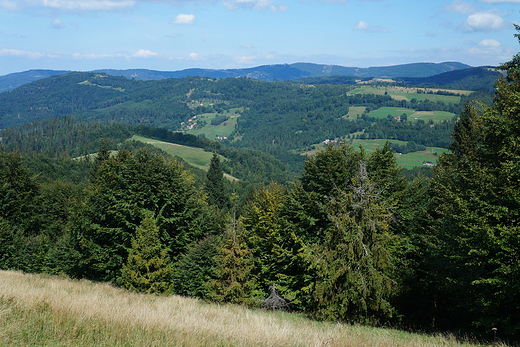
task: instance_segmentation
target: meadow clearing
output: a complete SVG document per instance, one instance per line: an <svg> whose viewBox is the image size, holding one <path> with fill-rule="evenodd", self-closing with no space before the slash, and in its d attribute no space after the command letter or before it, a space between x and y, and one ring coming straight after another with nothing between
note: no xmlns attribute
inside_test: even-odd
<svg viewBox="0 0 520 347"><path fill-rule="evenodd" d="M469 95L474 91L462 90L457 90L433 88L402 87L398 86L361 85L350 91L349 94L366 94L385 95L385 93L396 100L406 100L410 101L415 98L416 100L420 101L428 99L433 102L441 101L447 104L451 103L455 104L460 102L460 96L443 95L433 94L426 94L430 91L434 93L440 91L463 95ZM419 95L418 90L424 92Z"/></svg>
<svg viewBox="0 0 520 347"><path fill-rule="evenodd" d="M408 346L421 347L482 346L486 345L468 338L459 340L452 334L420 334L385 328L378 328L338 323L319 322L300 314L251 309L234 305L220 305L180 296L159 296L129 292L106 284L43 275L25 274L9 271L0 271L0 346L7 346L305 346L380 347ZM506 347L501 342L494 346Z"/></svg>

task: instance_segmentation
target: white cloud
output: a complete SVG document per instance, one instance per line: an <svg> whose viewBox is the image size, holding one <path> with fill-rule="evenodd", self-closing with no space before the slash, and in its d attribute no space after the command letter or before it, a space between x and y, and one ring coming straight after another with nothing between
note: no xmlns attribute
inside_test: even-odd
<svg viewBox="0 0 520 347"><path fill-rule="evenodd" d="M5 48L0 50L0 56L10 56L25 57L33 59L38 59L43 57L47 55L46 54L37 52L32 52L13 49L5 49Z"/></svg>
<svg viewBox="0 0 520 347"><path fill-rule="evenodd" d="M248 64L252 62L258 58L255 56L239 56L235 58L235 62L239 63L240 64Z"/></svg>
<svg viewBox="0 0 520 347"><path fill-rule="evenodd" d="M288 10L288 7L280 2L276 2L276 3L271 0L224 0L223 3L224 7L229 10L235 10L240 8L253 9L260 11L267 9L271 10L271 12L284 12Z"/></svg>
<svg viewBox="0 0 520 347"><path fill-rule="evenodd" d="M359 21L358 25L353 29L358 30L365 30L369 28L369 24L363 21Z"/></svg>
<svg viewBox="0 0 520 347"><path fill-rule="evenodd" d="M173 24L194 24L195 22L195 16L192 14L180 14L176 16L176 18L172 21L169 23Z"/></svg>
<svg viewBox="0 0 520 347"><path fill-rule="evenodd" d="M146 50L140 49L140 50L133 54L132 56L138 58L148 58L155 57L159 56L159 54L151 51L150 50Z"/></svg>
<svg viewBox="0 0 520 347"><path fill-rule="evenodd" d="M500 30L506 26L506 22L499 15L489 12L480 12L471 15L467 18L464 24L466 28L470 31L486 31L484 32Z"/></svg>
<svg viewBox="0 0 520 347"><path fill-rule="evenodd" d="M359 21L359 22L355 28L353 29L356 30L361 30L369 33L378 32L389 32L388 28L386 28L379 26L371 26L367 23L363 21Z"/></svg>
<svg viewBox="0 0 520 347"><path fill-rule="evenodd" d="M75 59L84 59L88 60L105 59L113 59L114 57L114 56L106 54L88 54L84 55L79 53L75 53L71 56Z"/></svg>
<svg viewBox="0 0 520 347"><path fill-rule="evenodd" d="M241 47L244 48L253 48L255 47L249 44L242 44Z"/></svg>
<svg viewBox="0 0 520 347"><path fill-rule="evenodd" d="M200 58L200 56L196 53L190 53L186 59L187 60L199 60Z"/></svg>
<svg viewBox="0 0 520 347"><path fill-rule="evenodd" d="M104 0L40 0L41 6L46 8L70 11L109 11L125 9L131 7L135 6L135 1L129 0L116 1Z"/></svg>
<svg viewBox="0 0 520 347"><path fill-rule="evenodd" d="M18 5L16 1L5 0L1 0L3 1L0 1L0 10L4 10L15 11L19 9L19 3Z"/></svg>
<svg viewBox="0 0 520 347"><path fill-rule="evenodd" d="M64 27L64 25L62 21L58 18L54 19L51 23L51 28L58 29L60 29Z"/></svg>
<svg viewBox="0 0 520 347"><path fill-rule="evenodd" d="M17 1L11 0L0 0L0 9L7 10L20 10L28 8L43 8L52 10L67 11L113 11L127 9L135 6L136 2L135 0L21 0Z"/></svg>
<svg viewBox="0 0 520 347"><path fill-rule="evenodd" d="M485 39L478 43L478 45L485 47L491 47L496 48L501 46L501 44L500 42L493 39Z"/></svg>
<svg viewBox="0 0 520 347"><path fill-rule="evenodd" d="M454 1L454 2L448 5L444 8L446 12L464 14L470 14L476 12L474 5L463 1Z"/></svg>

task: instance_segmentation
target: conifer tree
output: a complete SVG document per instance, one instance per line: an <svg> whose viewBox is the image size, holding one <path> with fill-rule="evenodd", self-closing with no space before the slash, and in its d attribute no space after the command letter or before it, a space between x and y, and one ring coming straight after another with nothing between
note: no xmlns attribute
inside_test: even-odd
<svg viewBox="0 0 520 347"><path fill-rule="evenodd" d="M520 53L511 60L499 67L507 73L506 78L498 78L496 85L496 93L493 106L467 105L458 121L453 134L453 144L449 147L451 153L442 155L435 170L436 211L440 216L439 234L442 240L443 272L446 293L455 299L449 303L459 312L469 312L465 317L458 317L458 322L465 320L466 327L473 326L484 328L495 326L506 334L520 336L520 320L517 313L520 308L520 126L520 104L518 97L520 90ZM520 32L520 25L515 28Z"/></svg>
<svg viewBox="0 0 520 347"><path fill-rule="evenodd" d="M254 263L253 255L246 242L246 236L243 230L236 220L234 215L231 225L223 236L222 244L215 259L216 264L215 273L217 279L213 280L208 283L209 296L218 301L249 305L254 306L259 303L255 299L257 283L252 274Z"/></svg>
<svg viewBox="0 0 520 347"><path fill-rule="evenodd" d="M388 300L395 291L393 275L393 257L392 250L395 240L388 232L392 206L382 196L380 191L369 179L365 163L361 161L358 172L353 180L353 184L343 190L337 189L336 194L330 197L329 203L324 208L332 225L326 233L324 243L315 249L314 264L317 271L317 281L315 290L316 312L318 317L331 320L369 321L381 317L391 317L394 311Z"/></svg>
<svg viewBox="0 0 520 347"><path fill-rule="evenodd" d="M229 208L230 203L229 198L225 195L224 181L224 177L223 172L220 167L220 161L218 155L214 151L206 177L205 189L208 194L208 204L217 206L220 209L225 209Z"/></svg>
<svg viewBox="0 0 520 347"><path fill-rule="evenodd" d="M136 231L136 238L132 240L132 248L130 251L127 262L123 267L121 275L118 279L118 284L125 288L139 292L156 293L164 293L170 291L173 268L169 258L167 249L160 243L159 230L151 213L147 213L141 224Z"/></svg>

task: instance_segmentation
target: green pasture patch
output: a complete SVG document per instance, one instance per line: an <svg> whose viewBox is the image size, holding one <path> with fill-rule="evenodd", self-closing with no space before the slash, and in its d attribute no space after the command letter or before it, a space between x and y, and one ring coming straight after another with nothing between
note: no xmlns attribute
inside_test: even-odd
<svg viewBox="0 0 520 347"><path fill-rule="evenodd" d="M406 98L409 102L413 99L420 101L428 100L432 102L442 101L446 104L453 103L451 104L456 104L460 103L461 98L460 96L438 95L434 94L400 93L391 94L392 97L396 96L401 98L396 98L398 100L403 100L402 98Z"/></svg>
<svg viewBox="0 0 520 347"><path fill-rule="evenodd" d="M126 91L125 90L125 89L119 87L115 88L111 86L103 86L92 83L90 81L86 80L77 84L83 85L94 86L106 89L111 89L116 90L122 92Z"/></svg>
<svg viewBox="0 0 520 347"><path fill-rule="evenodd" d="M349 111L346 118L351 119L356 119L358 115L359 116L360 116L365 112L366 108L367 107L361 106L351 106L350 108L349 106Z"/></svg>
<svg viewBox="0 0 520 347"><path fill-rule="evenodd" d="M140 136L135 135L131 138L135 140L150 144L163 150L167 153L171 155L180 157L184 160L191 165L204 170L207 171L211 159L214 153L209 152L205 152L203 149L175 144L147 138ZM221 155L220 160L226 160Z"/></svg>
<svg viewBox="0 0 520 347"><path fill-rule="evenodd" d="M399 166L409 169L422 166L424 162L428 161L436 164L439 156L443 153L449 153L449 149L434 147L427 147L427 150L404 154L395 154ZM361 145L367 153L372 153L378 148L383 147L387 141L393 143L393 144L406 145L407 141L391 140L381 139L371 140L355 139L350 143L354 148L359 149ZM301 155L312 156L314 155L325 146L321 143L316 145L314 150L300 153ZM348 139L347 142L350 142Z"/></svg>
<svg viewBox="0 0 520 347"><path fill-rule="evenodd" d="M460 102L460 96L456 96L432 94L426 94L430 91L434 93L438 91L444 91L457 94L466 95L470 94L474 91L430 88L404 87L396 86L386 86L362 85L348 92L351 94L363 94L388 95L397 100L406 100L410 101L415 98L418 101L423 101L427 99L433 102L441 101L447 104L451 103L455 104ZM425 92L418 95L418 90Z"/></svg>
<svg viewBox="0 0 520 347"><path fill-rule="evenodd" d="M435 122L441 122L445 120L448 121L452 120L456 115L456 114L448 112L442 111L418 111L409 116L408 119L410 121L417 120L421 119L427 121L432 120Z"/></svg>
<svg viewBox="0 0 520 347"><path fill-rule="evenodd" d="M401 155L397 154L397 160L400 166L410 169L424 165L423 162L429 161L436 164L439 156L443 153L449 153L449 149L434 147L427 147L426 151L420 151Z"/></svg>
<svg viewBox="0 0 520 347"><path fill-rule="evenodd" d="M241 115L237 113L233 113L223 114L230 118L226 121L216 126L211 125L211 121L220 114L214 113L209 113L197 116L197 121L206 121L206 125L202 128L195 129L186 131L189 134L197 135L204 134L208 139L215 140L219 137L229 137L233 132L237 123L237 119Z"/></svg>
<svg viewBox="0 0 520 347"><path fill-rule="evenodd" d="M413 114L414 114L415 110L410 109L406 109L395 107L382 107L378 109L370 112L368 113L369 117L384 119L390 114L392 117L396 117L400 116L404 113L405 114L409 117Z"/></svg>

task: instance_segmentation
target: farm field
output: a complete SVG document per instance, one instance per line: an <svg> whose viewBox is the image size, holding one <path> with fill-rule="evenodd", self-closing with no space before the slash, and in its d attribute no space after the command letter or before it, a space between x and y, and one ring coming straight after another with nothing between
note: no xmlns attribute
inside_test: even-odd
<svg viewBox="0 0 520 347"><path fill-rule="evenodd" d="M389 114L393 117L397 117L402 115L403 114L407 114L409 121L411 117L411 115L415 113L415 110L399 108L397 107L382 107L380 108L372 111L368 113L368 116L371 117L382 119L386 119Z"/></svg>
<svg viewBox="0 0 520 347"><path fill-rule="evenodd" d="M212 157L214 153L206 152L200 148L185 146L161 141L134 135L131 139L138 141L151 144L160 149L173 156L178 156L194 167L207 171ZM238 179L225 173L224 172L224 177L231 181L239 180ZM221 162L227 160L224 156L219 156Z"/></svg>
<svg viewBox="0 0 520 347"><path fill-rule="evenodd" d="M208 139L215 140L219 137L229 137L234 130L237 123L237 119L241 115L237 112L241 111L237 109L231 111L233 112L225 115L229 117L229 119L217 126L211 125L212 120L220 114L214 113L209 113L203 114L197 117L197 121L206 121L206 125L202 128L195 129L186 131L188 134L199 135L204 134Z"/></svg>
<svg viewBox="0 0 520 347"><path fill-rule="evenodd" d="M191 298L178 296L159 296L129 292L110 285L83 280L79 281L45 275L35 275L1 270L0 275L0 311L2 318L0 329L0 346L224 346L307 346L348 347L359 346L432 347L436 346L455 347L467 347L478 346L478 342L467 339L458 340L455 336L448 334L437 334L433 335L413 333L387 328L378 328L312 320L301 314L253 309L232 305L218 305ZM497 347L506 347L501 343L496 343Z"/></svg>
<svg viewBox="0 0 520 347"><path fill-rule="evenodd" d="M347 118L352 119L357 119L355 118L359 115L360 116L365 112L366 108L365 106L351 106L348 113Z"/></svg>
<svg viewBox="0 0 520 347"><path fill-rule="evenodd" d="M449 152L449 149L434 147L427 147L427 150L404 154L396 154L397 161L399 165L407 169L411 169L415 167L419 167L423 165L423 162L429 161L435 164L438 158L442 153ZM379 147L383 147L387 140L383 139L371 140L354 139L351 144L354 148L358 149L360 145L369 153L373 152ZM321 143L316 145L314 150L301 153L301 155L311 156L316 154L316 152L325 147L325 144ZM405 145L406 141L392 140L390 142L401 145Z"/></svg>
<svg viewBox="0 0 520 347"><path fill-rule="evenodd" d="M415 98L416 100L420 101L428 99L433 102L441 101L445 103L460 103L460 97L458 96L441 95L433 94L425 94L429 91L436 92L440 90L458 94L469 95L472 91L465 90L453 90L447 89L425 88L404 87L392 86L383 86L363 85L350 91L351 94L369 94L384 95L386 93L396 100L407 100L409 101ZM420 90L426 93L419 94L416 92Z"/></svg>

